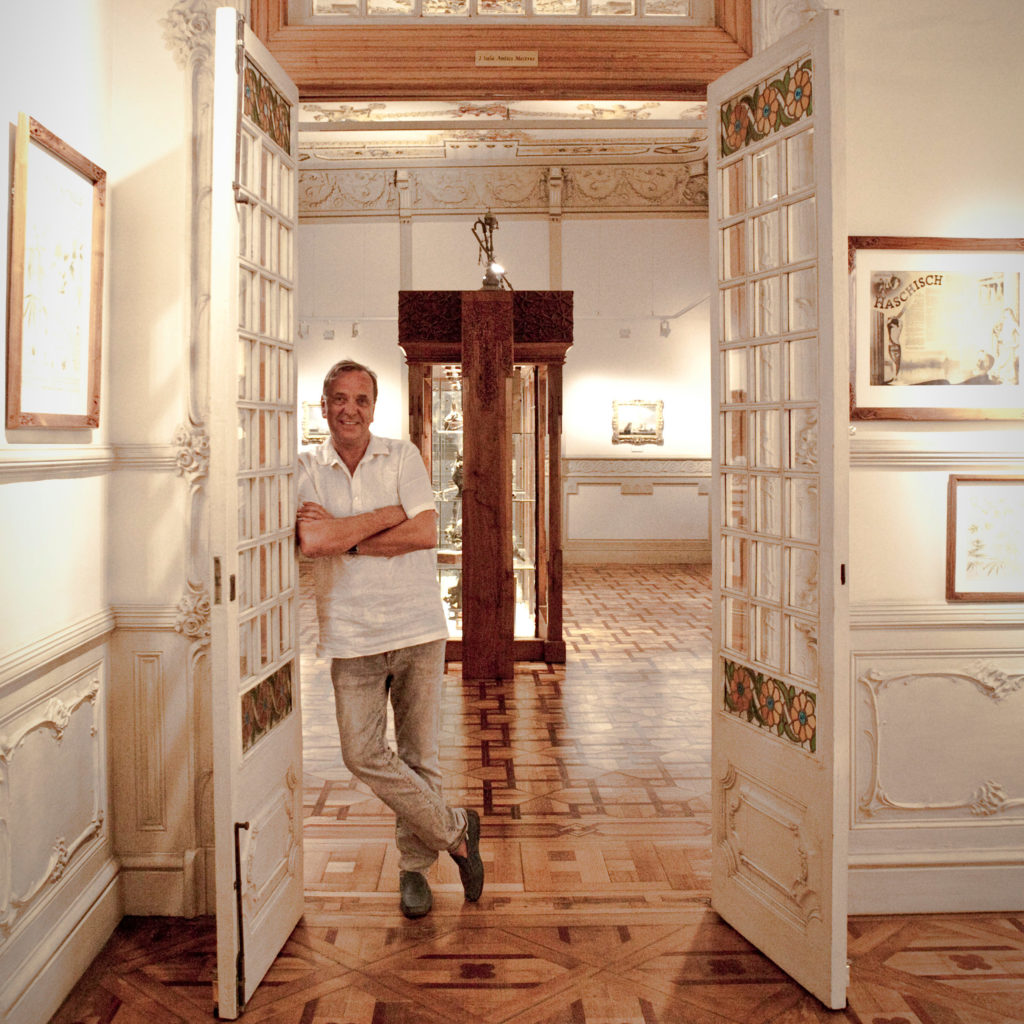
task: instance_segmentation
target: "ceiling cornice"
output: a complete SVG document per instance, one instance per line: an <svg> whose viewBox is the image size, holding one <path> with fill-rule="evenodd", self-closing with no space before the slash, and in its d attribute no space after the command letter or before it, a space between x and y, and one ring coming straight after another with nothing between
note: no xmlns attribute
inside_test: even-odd
<svg viewBox="0 0 1024 1024"><path fill-rule="evenodd" d="M557 99L562 98L705 99L708 84L747 59L752 50L751 0L716 0L716 27L696 27L604 25L394 25L288 25L286 0L251 0L251 26L296 84L302 100L457 99ZM476 50L537 51L537 67L497 68L475 66Z"/></svg>

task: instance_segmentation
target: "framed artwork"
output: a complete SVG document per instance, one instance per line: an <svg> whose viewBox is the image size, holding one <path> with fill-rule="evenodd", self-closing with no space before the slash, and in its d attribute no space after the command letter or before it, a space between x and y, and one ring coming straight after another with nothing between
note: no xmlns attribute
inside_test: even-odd
<svg viewBox="0 0 1024 1024"><path fill-rule="evenodd" d="M1020 336L1024 274L1024 239L992 239L858 236L849 237L852 348L851 355L851 419L913 420L1024 419L1024 380L1021 375Z"/></svg>
<svg viewBox="0 0 1024 1024"><path fill-rule="evenodd" d="M317 445L329 435L329 429L326 421L323 416L320 401L310 402L305 400L302 404L302 445Z"/></svg>
<svg viewBox="0 0 1024 1024"><path fill-rule="evenodd" d="M664 404L662 400L650 401L635 400L627 401L612 400L612 443L636 445L650 444L663 445L663 435L664 421L663 412Z"/></svg>
<svg viewBox="0 0 1024 1024"><path fill-rule="evenodd" d="M106 173L33 119L22 113L19 117L15 143L8 281L7 381L7 428L93 428L99 425L101 333Z"/></svg>
<svg viewBox="0 0 1024 1024"><path fill-rule="evenodd" d="M954 475L949 476L948 491L946 581L946 600L951 601L990 602L1024 602L1024 476Z"/></svg>

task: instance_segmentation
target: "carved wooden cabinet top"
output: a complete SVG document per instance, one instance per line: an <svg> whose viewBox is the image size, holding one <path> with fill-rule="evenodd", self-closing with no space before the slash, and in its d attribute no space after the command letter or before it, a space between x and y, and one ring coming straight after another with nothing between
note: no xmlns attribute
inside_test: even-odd
<svg viewBox="0 0 1024 1024"><path fill-rule="evenodd" d="M463 296L488 294L488 301L507 302L512 305L513 340L515 362L544 363L564 363L566 352L573 342L573 293L569 291L495 291L491 292L433 291L399 291L399 343L410 363L431 362L457 362L461 360Z"/></svg>

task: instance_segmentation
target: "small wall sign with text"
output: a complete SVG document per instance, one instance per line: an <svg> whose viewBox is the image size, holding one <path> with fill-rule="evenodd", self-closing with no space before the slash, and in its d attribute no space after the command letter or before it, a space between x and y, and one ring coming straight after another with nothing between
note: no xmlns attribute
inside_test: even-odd
<svg viewBox="0 0 1024 1024"><path fill-rule="evenodd" d="M539 65L538 51L476 50L475 55L475 66L480 67L535 67Z"/></svg>

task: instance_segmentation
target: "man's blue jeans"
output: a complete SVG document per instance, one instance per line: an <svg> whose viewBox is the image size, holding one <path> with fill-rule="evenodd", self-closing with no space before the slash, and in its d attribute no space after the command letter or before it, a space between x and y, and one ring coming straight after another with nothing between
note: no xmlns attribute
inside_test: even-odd
<svg viewBox="0 0 1024 1024"><path fill-rule="evenodd" d="M346 767L396 813L396 843L400 853L400 869L425 873L436 860L439 851L457 848L467 829L465 810L450 807L444 802L439 759L439 739L445 643L444 639L374 655L332 660L331 667L342 755ZM394 713L397 754L386 741L388 694Z"/></svg>

